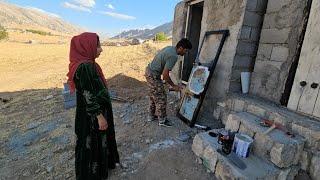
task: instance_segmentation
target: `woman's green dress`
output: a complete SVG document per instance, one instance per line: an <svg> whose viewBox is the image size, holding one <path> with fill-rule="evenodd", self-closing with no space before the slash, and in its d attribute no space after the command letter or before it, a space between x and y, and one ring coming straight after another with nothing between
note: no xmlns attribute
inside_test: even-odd
<svg viewBox="0 0 320 180"><path fill-rule="evenodd" d="M78 66L74 79L77 92L77 104L75 122L75 131L77 138L75 153L76 179L79 180L95 180L106 179L108 175L108 169L114 169L116 163L119 163L119 156L116 143L112 108L110 96L107 88L99 76L93 63L85 63ZM99 131L97 117L101 112L106 119L108 124L108 127L106 131Z"/></svg>

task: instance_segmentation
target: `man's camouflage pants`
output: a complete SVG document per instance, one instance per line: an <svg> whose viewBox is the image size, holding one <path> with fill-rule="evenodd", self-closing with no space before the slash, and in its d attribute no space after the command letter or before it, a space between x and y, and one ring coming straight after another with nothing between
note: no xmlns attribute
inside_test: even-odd
<svg viewBox="0 0 320 180"><path fill-rule="evenodd" d="M152 75L148 67L146 69L145 76L147 81L148 87L148 92L150 101L149 108L149 115L154 116L156 116L160 118L165 118L166 116L166 108L167 98L164 85L162 79L161 81L161 77L159 77Z"/></svg>

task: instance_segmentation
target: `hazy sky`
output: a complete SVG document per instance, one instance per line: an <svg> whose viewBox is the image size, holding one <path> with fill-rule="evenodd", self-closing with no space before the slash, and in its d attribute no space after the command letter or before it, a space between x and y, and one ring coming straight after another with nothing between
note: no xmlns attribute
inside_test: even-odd
<svg viewBox="0 0 320 180"><path fill-rule="evenodd" d="M117 34L122 31L125 30L140 28L152 28L173 20L175 5L181 0L7 0L7 2L30 8L36 8L41 11L44 11L54 16L58 16L66 21L84 28L88 30L103 33L110 36Z"/></svg>

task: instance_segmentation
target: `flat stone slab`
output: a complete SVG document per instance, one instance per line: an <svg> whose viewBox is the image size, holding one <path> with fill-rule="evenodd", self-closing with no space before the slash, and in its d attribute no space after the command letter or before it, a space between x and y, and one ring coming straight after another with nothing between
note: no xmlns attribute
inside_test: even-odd
<svg viewBox="0 0 320 180"><path fill-rule="evenodd" d="M214 172L216 177L222 179L277 179L283 171L275 166L271 163L267 161L252 154L250 154L248 158L242 158L233 153L229 155L224 155L217 151L220 151L221 145L217 141L217 137L211 137L208 132L204 132L196 135L193 141L192 149L196 155L200 157L203 161L204 165L213 172ZM214 132L218 130L211 130Z"/></svg>
<svg viewBox="0 0 320 180"><path fill-rule="evenodd" d="M270 128L259 125L262 119L250 113L244 112L238 112L240 113L230 114L226 124L226 129L243 133L245 133L254 138L253 148L253 152L258 156L263 157L272 162L277 166L281 168L289 167L293 165L297 165L303 149L305 142L305 138L297 134L293 137L286 135L283 131L276 129L273 130L267 134L263 134Z"/></svg>

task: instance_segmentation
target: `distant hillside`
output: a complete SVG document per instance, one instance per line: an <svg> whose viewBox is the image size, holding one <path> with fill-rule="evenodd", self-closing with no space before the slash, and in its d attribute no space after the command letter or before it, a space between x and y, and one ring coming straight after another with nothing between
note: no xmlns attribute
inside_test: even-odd
<svg viewBox="0 0 320 180"><path fill-rule="evenodd" d="M39 9L33 8L21 7L1 1L0 2L0 24L6 28L27 29L32 29L45 31L54 32L52 33L58 32L62 34L73 34L81 31L81 29L71 24L66 22L62 19L53 14L47 13Z"/></svg>
<svg viewBox="0 0 320 180"><path fill-rule="evenodd" d="M153 29L147 29L141 30L138 29L126 31L123 32L118 35L114 36L112 39L124 38L129 39L135 38L146 39L150 39L154 37L156 33L163 32L167 35L170 36L172 35L172 31L173 23L171 22L159 26Z"/></svg>

